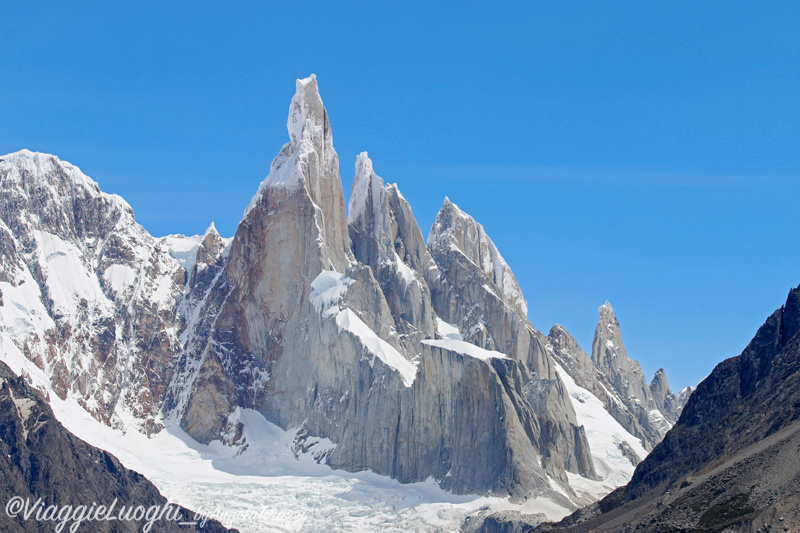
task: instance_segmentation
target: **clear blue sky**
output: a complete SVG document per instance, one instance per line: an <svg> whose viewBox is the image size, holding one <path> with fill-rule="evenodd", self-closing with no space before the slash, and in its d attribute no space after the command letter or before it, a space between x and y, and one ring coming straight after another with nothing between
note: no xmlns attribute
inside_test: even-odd
<svg viewBox="0 0 800 533"><path fill-rule="evenodd" d="M232 235L244 209L287 136L285 121L296 78L316 73L333 128L345 189L349 191L356 153L368 149L380 176L399 184L426 234L445 194L483 224L515 272L530 303L532 323L544 331L560 321L589 350L599 307L608 298L615 306L629 354L642 362L648 376L663 365L674 389L701 379L723 358L738 354L758 327L800 281L800 2L528 2L491 7L488 2L414 3L283 2L230 5L204 2L76 3L39 2L6 6L0 19L0 154L25 148L52 153L81 167L107 191L123 195L134 207L138 219L152 234L199 233L214 219L223 234Z"/></svg>

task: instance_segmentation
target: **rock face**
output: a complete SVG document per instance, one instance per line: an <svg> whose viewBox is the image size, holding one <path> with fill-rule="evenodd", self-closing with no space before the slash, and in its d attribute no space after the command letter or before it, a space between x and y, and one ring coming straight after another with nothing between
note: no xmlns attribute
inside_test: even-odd
<svg viewBox="0 0 800 533"><path fill-rule="evenodd" d="M2 348L33 361L51 377L54 392L62 398L73 394L90 413L109 424L135 424L148 433L160 429L160 407L171 377L173 363L182 349L178 337L183 324L177 312L177 298L183 291L185 271L160 243L135 222L132 209L118 196L102 193L96 184L75 167L52 156L23 151L0 158L0 254L2 258L0 285L4 298L0 328L10 340Z"/></svg>
<svg viewBox="0 0 800 533"><path fill-rule="evenodd" d="M557 525L542 526L541 531L729 531L733 532L794 531L800 528L800 465L796 458L800 444L800 291L799 287L791 291L784 306L769 317L742 354L721 362L690 396L677 423L639 466L629 484L597 503L572 515Z"/></svg>
<svg viewBox="0 0 800 533"><path fill-rule="evenodd" d="M659 442L674 423L677 417L675 396L669 390L665 372L661 369L656 374L651 385L647 384L641 367L638 362L629 358L621 336L620 326L610 302L606 301L599 309L599 319L593 340L591 360L596 368L608 381L632 417L625 415L617 420L633 434L641 438L649 449Z"/></svg>
<svg viewBox="0 0 800 533"><path fill-rule="evenodd" d="M104 451L90 446L72 435L56 420L46 400L11 371L8 366L0 361L0 470L3 479L0 494L4 502L9 502L13 497L28 498L32 507L39 497L45 502L44 506L91 506L91 502L109 506L117 499L116 512L123 506L165 507L168 502L149 481L139 474L123 467L115 457ZM216 521L208 521L203 528L192 526L179 526L177 522L192 522L195 513L174 505L175 511L168 513L181 519L165 519L152 522L152 530L172 532L201 530L210 533L229 531ZM54 530L60 521L36 521L35 514L26 520L21 512L15 519L4 511L0 516L0 530L11 532L28 532ZM124 521L88 521L80 523L79 530L108 532L141 531L148 520ZM76 522L67 520L64 530L69 530Z"/></svg>
<svg viewBox="0 0 800 533"><path fill-rule="evenodd" d="M457 326L467 341L484 348L510 354L514 359L522 361L540 378L555 379L555 374L545 351L544 338L527 321L527 304L510 269L481 225L446 198L428 237L428 247L441 273L439 280L432 283L434 309L444 321Z"/></svg>
<svg viewBox="0 0 800 533"><path fill-rule="evenodd" d="M649 447L661 436L653 412L669 425L668 410L676 403L662 374L648 388L637 362L627 359L610 305L603 308L591 360L563 328L554 328L547 338L527 320L528 305L511 270L482 226L446 198L426 241L399 187L383 183L366 153L358 155L347 214L331 128L314 76L297 82L287 121L289 140L280 150L231 239L222 239L212 224L203 235L154 238L135 222L131 208L118 197L105 194L78 169L51 156L22 152L0 158L0 256L0 335L4 358L33 362L47 375L56 394L77 398L96 419L153 433L166 424L178 424L199 441L245 446L241 408L252 408L283 429L299 428L294 446L298 451L323 438L333 444L317 459L350 471L369 469L408 483L432 478L450 492L547 497L568 509L592 499L571 489L570 475L610 483L608 464L599 475L587 433L575 410L584 393L570 394L572 379L595 396L609 413ZM624 446L612 452L630 454L634 463L641 457Z"/></svg>
<svg viewBox="0 0 800 533"><path fill-rule="evenodd" d="M676 399L676 407L677 416L679 417L689 398L694 391L696 387L688 386L680 390L678 395Z"/></svg>

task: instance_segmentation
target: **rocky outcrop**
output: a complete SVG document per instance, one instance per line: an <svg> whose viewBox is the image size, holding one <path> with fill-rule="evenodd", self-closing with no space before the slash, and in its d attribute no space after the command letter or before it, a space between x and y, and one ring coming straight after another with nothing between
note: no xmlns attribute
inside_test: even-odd
<svg viewBox="0 0 800 533"><path fill-rule="evenodd" d="M0 486L0 497L5 504L15 497L28 499L31 509L40 497L44 505L40 513L49 506L56 506L59 512L67 506L92 508L92 504L110 506L116 501L115 510L117 514L122 508L159 506L159 513L168 503L152 483L139 474L127 469L112 455L89 445L69 433L55 418L45 398L12 372L4 363L0 361L0 473L4 482ZM189 524L195 521L195 513L174 505L174 511L168 511L169 518L154 521L149 528L155 531L175 532L184 531L224 532L229 531L216 521L210 520L202 526ZM14 518L6 512L0 513L0 530L12 532L28 532L56 530L60 520L36 520L36 508L28 520L22 512ZM125 521L87 521L79 523L78 530L105 532L141 531L147 524L147 519ZM63 530L67 531L78 522L66 519ZM187 524L179 526L179 521Z"/></svg>
<svg viewBox="0 0 800 533"><path fill-rule="evenodd" d="M137 424L146 432L158 431L161 403L181 348L178 336L184 324L177 310L177 301L183 291L185 272L167 250L135 222L132 209L120 197L100 192L98 185L74 166L49 155L23 151L0 157L0 253L4 257L0 285L5 301L0 310L0 331L10 341L5 348L35 362L50 378L53 390L62 398L72 394L92 415L110 424Z"/></svg>
<svg viewBox="0 0 800 533"><path fill-rule="evenodd" d="M369 266L380 286L406 348L418 352L420 340L435 338L437 329L436 318L431 301L431 291L426 280L438 280L439 272L426 246L418 225L408 203L399 192L397 185L384 186L383 180L375 174L372 162L366 152L358 155L349 205L348 224L351 244L356 260L360 263Z"/></svg>
<svg viewBox="0 0 800 533"><path fill-rule="evenodd" d="M695 390L695 387L688 386L681 389L678 394L676 400L676 418L679 417L689 398Z"/></svg>
<svg viewBox="0 0 800 533"><path fill-rule="evenodd" d="M527 304L510 269L481 225L446 198L428 235L428 248L441 273L439 281L431 284L433 303L436 313L448 323L456 325L467 341L489 350L497 350L525 363L531 372L541 379L556 379L555 374L545 350L545 338L527 321Z"/></svg>
<svg viewBox="0 0 800 533"><path fill-rule="evenodd" d="M558 525L542 526L541 531L714 531L752 532L759 531L793 531L800 527L800 465L796 460L800 437L800 293L799 287L791 291L784 306L769 317L742 354L719 364L691 395L677 423L636 470L630 483L599 502L570 516Z"/></svg>
<svg viewBox="0 0 800 533"><path fill-rule="evenodd" d="M607 412L626 430L632 435L642 440L644 447L648 448L648 442L646 438L648 434L642 426L636 414L621 400L621 395L603 373L596 368L593 362L578 344L574 337L557 323L550 331L548 335L548 350L552 355L555 361L570 375L577 385L585 389L598 398ZM635 466L641 458L634 453L630 456Z"/></svg>
<svg viewBox="0 0 800 533"><path fill-rule="evenodd" d="M334 467L355 470L367 468L407 483L432 478L453 492L511 494L552 493L550 477L569 489L565 469L590 476L594 474L585 438L565 412L554 412L558 400L568 409L554 380L541 391L531 388L528 368L501 352L426 343L437 339L437 323L428 282L439 282L438 268L425 245L410 207L395 186L384 186L365 153L358 157L350 207L349 240L343 241L340 234L342 194L327 119L313 79L300 80L290 109L289 130L291 141L282 149L248 209L226 253L226 263L202 297L191 296L199 302L187 329L185 350L165 405L191 435L204 442L219 438L234 443L241 435L235 407L254 408L282 428L301 428L296 446L302 449L305 437L325 438L336 444L322 459ZM551 411L537 412L532 405L541 398ZM557 494L567 507L573 503Z"/></svg>
<svg viewBox="0 0 800 533"><path fill-rule="evenodd" d="M608 382L631 416L627 414L616 418L630 432L643 440L647 449L652 449L665 435L677 418L675 397L669 390L665 372L661 369L655 376L652 385L659 396L655 396L645 379L644 374L638 362L629 358L621 336L620 326L610 302L606 301L599 309L599 318L592 344L592 363Z"/></svg>
<svg viewBox="0 0 800 533"><path fill-rule="evenodd" d="M649 386L655 406L665 417L669 421L671 426L677 420L678 408L678 399L675 395L669 388L665 370L662 368L657 371Z"/></svg>

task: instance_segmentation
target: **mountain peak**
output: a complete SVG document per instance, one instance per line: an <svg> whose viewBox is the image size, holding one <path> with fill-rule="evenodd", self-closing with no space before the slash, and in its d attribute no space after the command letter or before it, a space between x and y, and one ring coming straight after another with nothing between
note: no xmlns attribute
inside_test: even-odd
<svg viewBox="0 0 800 533"><path fill-rule="evenodd" d="M655 374L653 379L650 384L650 388L652 392L656 393L656 391L664 391L665 394L669 389L668 381L667 379L665 370L661 367Z"/></svg>
<svg viewBox="0 0 800 533"><path fill-rule="evenodd" d="M287 123L287 127L293 147L298 148L304 139L310 137L320 137L324 132L327 116L318 90L317 77L313 74L307 78L296 80L296 92L292 99Z"/></svg>
<svg viewBox="0 0 800 533"><path fill-rule="evenodd" d="M443 204L428 235L428 248L432 250L438 247L446 253L455 249L477 266L490 277L508 303L519 311L523 316L527 317L528 307L518 283L511 270L494 243L486 233L482 225L446 197Z"/></svg>
<svg viewBox="0 0 800 533"><path fill-rule="evenodd" d="M610 320L612 321L616 319L614 310L610 302L607 299L604 304L601 305L598 309L600 320Z"/></svg>
<svg viewBox="0 0 800 533"><path fill-rule="evenodd" d="M355 174L348 206L348 223L353 224L357 222L363 217L370 203L370 197L373 212L377 217L382 207L382 199L385 194L383 187L383 180L374 172L373 163L365 150L357 156L355 166Z"/></svg>

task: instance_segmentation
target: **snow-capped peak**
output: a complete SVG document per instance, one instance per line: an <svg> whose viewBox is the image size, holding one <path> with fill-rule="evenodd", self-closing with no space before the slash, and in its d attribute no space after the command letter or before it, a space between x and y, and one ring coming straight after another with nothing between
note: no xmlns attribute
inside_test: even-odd
<svg viewBox="0 0 800 533"><path fill-rule="evenodd" d="M128 203L118 195L105 193L100 190L98 183L83 173L80 168L66 161L61 160L54 155L23 149L0 157L0 168L7 167L10 171L6 174L5 179L15 181L23 186L35 184L48 188L52 188L53 171L60 170L64 180L72 186L83 188L92 197L101 197L123 210L132 214L132 209Z"/></svg>
<svg viewBox="0 0 800 533"><path fill-rule="evenodd" d="M384 202L385 193L383 180L374 172L373 163L366 151L359 154L356 159L355 168L355 175L350 197L348 208L348 223L352 224L356 223L364 216L365 210L369 208L370 190L371 192L373 215L377 217Z"/></svg>
<svg viewBox="0 0 800 533"><path fill-rule="evenodd" d="M287 121L287 128L293 145L296 149L308 134L315 135L321 133L324 126L324 107L319 93L315 74L311 74L308 78L296 80L296 92L290 104L290 111Z"/></svg>
<svg viewBox="0 0 800 533"><path fill-rule="evenodd" d="M523 315L527 316L528 307L513 273L494 243L487 235L482 225L478 223L469 215L463 211L446 196L444 202L429 233L427 244L430 250L438 248L446 251L458 251L480 268L486 275L490 276L493 282L500 290L507 302L518 309Z"/></svg>

